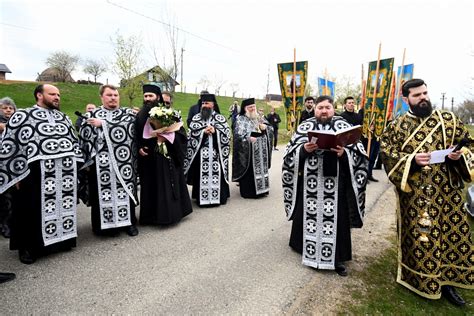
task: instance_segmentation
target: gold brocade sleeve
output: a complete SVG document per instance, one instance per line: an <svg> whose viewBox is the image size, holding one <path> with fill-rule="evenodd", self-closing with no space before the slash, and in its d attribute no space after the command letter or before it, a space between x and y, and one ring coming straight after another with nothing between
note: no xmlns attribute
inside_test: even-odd
<svg viewBox="0 0 474 316"><path fill-rule="evenodd" d="M396 124L396 120L387 126L381 138L381 156L385 169L388 174L389 180L399 189L406 192L411 192L412 190L404 174L407 174L411 166L412 161L414 157L414 154L402 152L401 147L406 136Z"/></svg>

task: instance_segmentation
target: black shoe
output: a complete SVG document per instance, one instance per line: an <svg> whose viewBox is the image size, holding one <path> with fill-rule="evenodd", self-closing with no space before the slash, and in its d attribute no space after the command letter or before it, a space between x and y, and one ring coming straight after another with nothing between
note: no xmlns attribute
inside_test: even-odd
<svg viewBox="0 0 474 316"><path fill-rule="evenodd" d="M464 306L466 303L462 297L458 294L454 287L445 285L447 286L442 286L442 296L444 297L451 303L458 306Z"/></svg>
<svg viewBox="0 0 474 316"><path fill-rule="evenodd" d="M10 238L11 234L10 229L8 225L3 225L2 229L2 233L3 237L8 238Z"/></svg>
<svg viewBox="0 0 474 316"><path fill-rule="evenodd" d="M278 148L275 147L274 149L275 151L279 151Z"/></svg>
<svg viewBox="0 0 474 316"><path fill-rule="evenodd" d="M368 180L374 182L378 182L380 181L376 179L372 176L374 175L372 175L368 177Z"/></svg>
<svg viewBox="0 0 474 316"><path fill-rule="evenodd" d="M35 255L30 251L28 250L23 249L19 250L19 256L20 262L24 263L25 264L33 264L36 260L37 259Z"/></svg>
<svg viewBox="0 0 474 316"><path fill-rule="evenodd" d="M140 233L139 232L136 226L134 225L129 226L126 230L126 233L130 236L136 236Z"/></svg>
<svg viewBox="0 0 474 316"><path fill-rule="evenodd" d="M15 279L16 275L13 273L8 273L0 272L0 283L2 283L10 281L14 279Z"/></svg>
<svg viewBox="0 0 474 316"><path fill-rule="evenodd" d="M337 275L343 276L347 276L348 274L347 270L344 264L342 263L336 263L335 267L335 271L339 274Z"/></svg>

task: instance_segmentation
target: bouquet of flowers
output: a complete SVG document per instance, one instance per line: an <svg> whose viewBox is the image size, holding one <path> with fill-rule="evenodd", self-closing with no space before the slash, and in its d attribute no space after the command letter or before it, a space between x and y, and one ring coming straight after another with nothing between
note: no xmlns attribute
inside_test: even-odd
<svg viewBox="0 0 474 316"><path fill-rule="evenodd" d="M143 134L143 138L150 138L157 137L157 145L154 150L168 158L169 158L165 140L167 140L172 144L174 141L175 132L181 128L183 124L180 111L169 108L161 107L153 107L149 112L149 118L144 127Z"/></svg>

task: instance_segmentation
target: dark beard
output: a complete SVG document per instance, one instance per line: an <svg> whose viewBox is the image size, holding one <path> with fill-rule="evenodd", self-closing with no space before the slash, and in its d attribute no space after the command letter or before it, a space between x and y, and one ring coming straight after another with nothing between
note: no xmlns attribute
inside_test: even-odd
<svg viewBox="0 0 474 316"><path fill-rule="evenodd" d="M317 122L324 125L329 123L330 121L331 123L332 117L330 118L317 118Z"/></svg>
<svg viewBox="0 0 474 316"><path fill-rule="evenodd" d="M56 106L51 102L50 102L43 100L43 104L49 109L54 110L60 110L59 102L57 106Z"/></svg>
<svg viewBox="0 0 474 316"><path fill-rule="evenodd" d="M143 104L147 107L151 108L157 106L159 106L160 105L158 100L152 100L154 101L147 100L146 102L145 100Z"/></svg>
<svg viewBox="0 0 474 316"><path fill-rule="evenodd" d="M212 110L211 108L203 107L201 109L201 115L202 119L206 121L210 118L212 114Z"/></svg>
<svg viewBox="0 0 474 316"><path fill-rule="evenodd" d="M420 101L418 104L414 105L410 104L410 108L413 114L416 116L423 118L425 118L431 115L433 108L432 110L432 105L430 101L428 100L422 100L424 101Z"/></svg>

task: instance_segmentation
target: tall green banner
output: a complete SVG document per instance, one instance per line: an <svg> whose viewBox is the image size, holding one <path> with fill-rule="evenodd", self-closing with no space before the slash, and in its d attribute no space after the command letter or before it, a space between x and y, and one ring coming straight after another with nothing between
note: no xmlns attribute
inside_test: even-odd
<svg viewBox="0 0 474 316"><path fill-rule="evenodd" d="M307 73L308 61L302 61L300 62L296 62L295 83L295 91L293 91L293 70L294 62L277 64L281 92L286 112L286 118L287 130L294 131L298 122L303 108L304 96L307 78ZM293 92L295 92L296 106L294 109L293 105Z"/></svg>
<svg viewBox="0 0 474 316"><path fill-rule="evenodd" d="M377 61L369 62L366 95L366 102L364 108L363 135L368 136L368 126L373 124L374 128L373 136L377 137L381 136L385 127L385 118L387 114L387 108L389 100L390 88L394 59L393 57L388 59L380 60L379 73L378 80L376 80L376 71ZM375 86L377 90L375 98L375 105L372 107Z"/></svg>

